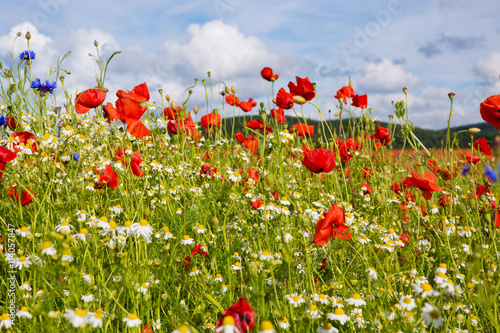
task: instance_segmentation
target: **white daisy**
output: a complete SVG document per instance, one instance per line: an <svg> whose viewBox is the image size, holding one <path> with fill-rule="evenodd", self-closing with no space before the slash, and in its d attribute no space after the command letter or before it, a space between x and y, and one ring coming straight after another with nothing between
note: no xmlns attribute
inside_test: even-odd
<svg viewBox="0 0 500 333"><path fill-rule="evenodd" d="M127 317L123 318L123 322L125 322L127 327L136 327L142 324L142 320L138 318L136 314L129 314Z"/></svg>

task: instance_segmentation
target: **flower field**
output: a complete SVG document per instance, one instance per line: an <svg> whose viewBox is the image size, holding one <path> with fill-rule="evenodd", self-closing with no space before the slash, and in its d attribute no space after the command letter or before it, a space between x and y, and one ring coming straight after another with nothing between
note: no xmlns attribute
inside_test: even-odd
<svg viewBox="0 0 500 333"><path fill-rule="evenodd" d="M458 150L451 136L438 154L424 147L414 134L404 89L400 101L393 105L394 118L403 126L404 137L394 138L392 128L379 126L374 119L378 110L369 109L368 96L355 94L355 84L332 88L332 99L338 100L337 117L350 119L349 127L330 128L325 120L316 128L307 124L302 112L305 105L315 107L322 120L315 84L300 76L268 97L268 103L239 100L237 88L222 84L206 105L193 105L189 87L183 97L150 91L146 82L114 92L106 89L106 70L116 52L106 60L97 59L96 87L82 87L78 93L64 90L65 73L57 63L43 80L32 76L31 65L41 56L30 50L28 37L28 51L13 55L12 64L2 64L0 105L0 207L1 257L0 331L23 332L275 332L500 332L499 302L499 250L496 171L500 145L474 138L475 128L457 135L470 136L470 148ZM484 120L499 128L500 96L493 96L477 107ZM236 134L223 124L238 109L255 116ZM282 78L267 67L261 71L263 91L272 91ZM392 140L404 141L404 148L395 153L390 150ZM291 128L285 119L297 117L301 122ZM201 82L209 92L210 76ZM162 103L153 103L153 95L161 98ZM454 94L450 92L451 116Z"/></svg>

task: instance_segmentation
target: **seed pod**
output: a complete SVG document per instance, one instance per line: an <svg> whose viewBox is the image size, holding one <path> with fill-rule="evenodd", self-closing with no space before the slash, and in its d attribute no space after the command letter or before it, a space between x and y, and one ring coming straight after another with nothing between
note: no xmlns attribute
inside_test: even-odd
<svg viewBox="0 0 500 333"><path fill-rule="evenodd" d="M271 187L275 184L275 176L272 172L268 173L265 177L265 181L268 186Z"/></svg>
<svg viewBox="0 0 500 333"><path fill-rule="evenodd" d="M219 224L219 220L215 215L212 219L212 223L216 226L220 225Z"/></svg>
<svg viewBox="0 0 500 333"><path fill-rule="evenodd" d="M469 201L469 206L472 210L473 209L476 207L476 200L475 198L471 198Z"/></svg>

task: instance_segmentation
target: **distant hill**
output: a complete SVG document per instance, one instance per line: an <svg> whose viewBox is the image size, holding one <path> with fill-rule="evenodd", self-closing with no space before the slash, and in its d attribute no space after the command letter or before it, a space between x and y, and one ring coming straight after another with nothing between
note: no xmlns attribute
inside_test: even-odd
<svg viewBox="0 0 500 333"><path fill-rule="evenodd" d="M494 127L486 123L478 123L474 124L459 126L450 128L451 138L453 141L453 133L457 133L457 139L459 147L468 147L470 142L469 132L458 133L461 131L466 131L470 128L474 127L478 128L482 131L473 135L474 140L481 137L486 139L491 145L498 134ZM446 140L447 129L431 130L415 127L414 133L425 146L429 148L437 148L442 147ZM392 134L394 130L393 141L391 142L392 148L401 148L403 144L402 134L400 133L401 127L395 124L390 125L386 122L375 122L375 126L380 125L390 129ZM252 119L261 119L257 114L252 116L240 116L234 118L234 133L242 132L246 129L242 126ZM338 135L340 127L340 120L326 121L325 127L325 131L330 138L330 134L326 127L326 123L330 128L333 135ZM351 120L351 124L349 127L349 119L342 119L344 131L350 136L354 121L359 125L361 121L361 118ZM222 121L224 127L223 132L230 136L232 132L233 124L233 118L225 118ZM317 120L310 119L306 119L306 124L314 126L314 137L318 137L318 130L322 131L321 123ZM287 117L288 128L291 128L300 121L294 117ZM274 124L274 119L267 119L272 127ZM355 130L360 130L358 125Z"/></svg>

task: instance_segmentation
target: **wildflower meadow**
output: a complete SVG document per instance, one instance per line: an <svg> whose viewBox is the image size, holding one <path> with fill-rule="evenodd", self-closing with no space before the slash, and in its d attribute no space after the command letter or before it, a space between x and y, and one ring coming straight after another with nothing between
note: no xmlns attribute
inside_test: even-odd
<svg viewBox="0 0 500 333"><path fill-rule="evenodd" d="M382 126L366 95L356 94L356 83L347 78L345 87L331 87L331 99L338 103L334 111L339 127L326 120L313 84L308 77L284 78L267 66L261 72L264 101L240 100L238 87L212 81L209 73L179 96L169 96L166 90L150 91L147 81L114 92L106 88L106 72L120 52L101 55L96 41L96 85L69 92L64 83L72 77L62 68L68 52L41 77L34 77L31 65L44 55L29 48L30 34L18 35L17 43L26 43L26 50L0 66L0 226L1 256L0 331L21 332L265 332L499 332L499 228L497 170L500 145L475 136L480 129L473 128L453 135L449 129L440 151L424 146L414 132L406 88L402 88L400 100L387 107L394 111L388 126ZM489 97L476 108L485 121L500 129L500 95ZM194 88L206 91L206 103L196 105L190 100ZM316 109L319 125L309 125L303 111L305 107ZM457 147L458 135L471 139L468 148ZM396 140L403 144L396 154L391 148ZM450 92L450 119L453 115L454 94ZM401 135L395 136L395 124L401 125ZM290 82L280 89L274 88L280 81ZM245 129L236 132L236 120ZM235 117L236 110L245 112L243 117Z"/></svg>

